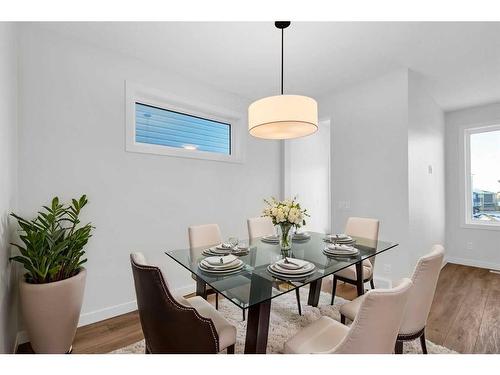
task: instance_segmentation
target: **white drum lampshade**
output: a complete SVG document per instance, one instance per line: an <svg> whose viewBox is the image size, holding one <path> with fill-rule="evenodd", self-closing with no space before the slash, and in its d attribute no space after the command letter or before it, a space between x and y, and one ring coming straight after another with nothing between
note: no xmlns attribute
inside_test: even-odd
<svg viewBox="0 0 500 375"><path fill-rule="evenodd" d="M317 102L313 99L309 97L297 95L278 95L261 99L254 102L249 106L248 113L249 131L251 135L259 138L270 139L288 139L302 137L316 132L318 128L318 117Z"/></svg>

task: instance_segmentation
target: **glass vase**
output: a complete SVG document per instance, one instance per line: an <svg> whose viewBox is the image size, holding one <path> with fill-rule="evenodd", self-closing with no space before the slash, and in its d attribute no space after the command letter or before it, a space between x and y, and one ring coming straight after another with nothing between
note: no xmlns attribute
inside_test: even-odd
<svg viewBox="0 0 500 375"><path fill-rule="evenodd" d="M279 225L279 239L280 247L282 251L287 251L291 249L292 241L292 225L287 223L288 224L283 223Z"/></svg>

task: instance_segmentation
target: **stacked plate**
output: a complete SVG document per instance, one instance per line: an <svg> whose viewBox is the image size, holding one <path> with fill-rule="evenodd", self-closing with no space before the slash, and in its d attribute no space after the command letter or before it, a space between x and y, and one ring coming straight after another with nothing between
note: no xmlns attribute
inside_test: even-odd
<svg viewBox="0 0 500 375"><path fill-rule="evenodd" d="M269 236L265 236L261 238L261 241L267 243L274 244L278 244L279 242L279 237L276 235L273 235Z"/></svg>
<svg viewBox="0 0 500 375"><path fill-rule="evenodd" d="M208 257L200 261L198 266L202 271L213 274L218 274L225 275L235 273L240 271L244 268L245 264L240 259L233 255L226 255L224 256L214 256Z"/></svg>
<svg viewBox="0 0 500 375"><path fill-rule="evenodd" d="M324 249L324 253L329 256L336 256L349 257L356 256L359 252L360 251L352 246L341 244L330 244Z"/></svg>
<svg viewBox="0 0 500 375"><path fill-rule="evenodd" d="M274 276L279 278L283 278L287 280L294 279L302 279L313 274L315 271L315 265L310 262L298 259L292 258L284 258L268 266L267 270Z"/></svg>
<svg viewBox="0 0 500 375"><path fill-rule="evenodd" d="M346 234L340 234L328 235L325 237L325 241L337 244L342 244L351 245L355 243L356 241L351 237Z"/></svg>
<svg viewBox="0 0 500 375"><path fill-rule="evenodd" d="M240 244L235 247L231 247L229 244L229 248L226 244L219 244L219 245L203 250L202 255L207 256L222 256L230 254L239 255L246 255L249 250L248 245Z"/></svg>
<svg viewBox="0 0 500 375"><path fill-rule="evenodd" d="M298 232L293 234L292 239L294 241L305 241L310 239L311 237L311 235L307 232Z"/></svg>

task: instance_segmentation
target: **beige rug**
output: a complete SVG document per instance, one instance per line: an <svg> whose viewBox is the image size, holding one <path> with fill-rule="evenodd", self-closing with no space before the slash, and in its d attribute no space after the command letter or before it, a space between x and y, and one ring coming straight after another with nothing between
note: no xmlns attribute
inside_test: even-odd
<svg viewBox="0 0 500 375"><path fill-rule="evenodd" d="M339 307L347 301L341 298L336 298L334 306L330 306L330 295L322 292L320 298L320 302L318 307L307 306L308 288L300 288L302 307L302 316L298 316L295 293L292 291L276 298L272 300L269 334L268 339L267 353L275 354L282 352L284 342L296 333L301 328L316 320L322 315L331 317L339 321L340 320ZM237 327L237 340L235 350L236 353L243 353L245 340L246 328L246 322L242 321L242 311L232 303L222 298L219 303L219 311L233 324ZM144 354L144 340L125 347L117 350L110 353L117 354ZM455 354L457 353L442 346L437 345L427 340L427 348L429 353L436 354ZM421 353L421 349L419 339L412 342L404 344L404 353Z"/></svg>

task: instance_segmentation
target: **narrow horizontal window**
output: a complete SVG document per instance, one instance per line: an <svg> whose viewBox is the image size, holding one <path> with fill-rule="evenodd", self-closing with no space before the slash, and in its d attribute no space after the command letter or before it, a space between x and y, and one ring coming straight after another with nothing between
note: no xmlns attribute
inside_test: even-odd
<svg viewBox="0 0 500 375"><path fill-rule="evenodd" d="M207 152L227 155L231 155L231 126L230 124L191 115L136 102L135 105L135 143L154 145L197 151Z"/></svg>

